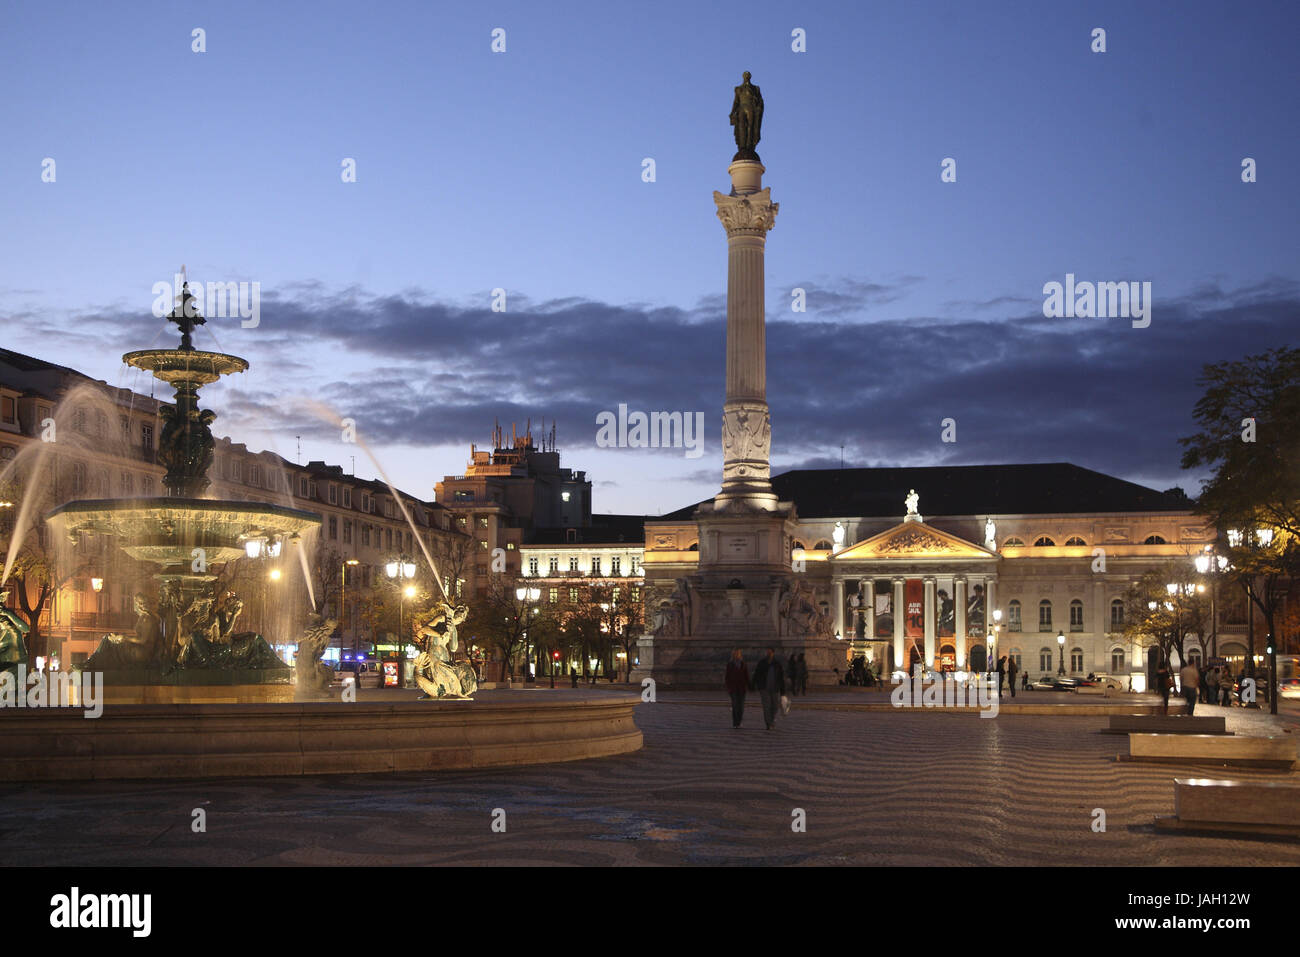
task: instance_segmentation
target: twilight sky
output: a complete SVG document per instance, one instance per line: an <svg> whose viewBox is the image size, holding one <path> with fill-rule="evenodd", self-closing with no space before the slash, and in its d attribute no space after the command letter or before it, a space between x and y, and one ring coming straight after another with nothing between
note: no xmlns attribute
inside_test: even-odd
<svg viewBox="0 0 1300 957"><path fill-rule="evenodd" d="M193 279L261 283L260 325L215 318L195 336L198 346L244 355L251 371L202 392L220 433L293 459L323 458L374 475L364 456L312 416L305 398L315 395L355 421L399 486L431 499L434 481L463 470L471 440L486 445L494 421L557 420L563 463L592 475L597 511L665 512L714 493L719 475L727 243L710 194L728 189L731 91L748 68L767 101L760 151L780 214L767 242L768 364L775 467L851 465L1068 461L1162 488L1197 483L1177 466L1202 363L1295 343L1300 316L1297 41L1300 10L1294 3L749 3L742 18L731 4L136 3L95 5L11 0L0 14L0 327L5 345L147 393L150 384L117 357L174 338L151 313L152 287L186 264ZM597 412L628 408L705 413L705 452L595 448ZM1152 282L1152 321L1043 318L1043 284L1078 280ZM940 442L942 418L957 420L957 442ZM1242 158L1257 160L1258 182L1242 183ZM1093 27L1105 28L1107 53L1091 53ZM807 313L790 310L794 287L807 290ZM956 159L957 182L940 182L944 158ZM341 182L343 159L356 160L357 183ZM495 287L507 291L505 313L489 311ZM206 53L191 52L193 29L206 30ZM806 52L791 51L793 29L806 30ZM505 30L506 52L491 52L496 27ZM44 159L55 160L56 182L42 182ZM655 160L655 182L642 181L643 159Z"/></svg>

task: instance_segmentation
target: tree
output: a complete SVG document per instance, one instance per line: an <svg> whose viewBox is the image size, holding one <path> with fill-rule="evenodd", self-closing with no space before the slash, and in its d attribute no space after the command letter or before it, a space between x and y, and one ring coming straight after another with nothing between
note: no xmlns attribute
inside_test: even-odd
<svg viewBox="0 0 1300 957"><path fill-rule="evenodd" d="M476 541L469 535L454 531L435 530L431 537L430 548L434 564L448 594L454 597L447 599L452 601L464 599L458 590L459 583L466 580L474 562Z"/></svg>
<svg viewBox="0 0 1300 957"><path fill-rule="evenodd" d="M1209 622L1209 599L1202 586L1190 585L1186 563L1171 562L1146 573L1128 589L1125 595L1124 635L1128 641L1141 648L1157 645L1164 660L1174 663L1173 653L1177 651L1179 668L1187 663L1185 641L1191 635L1204 636ZM1171 593L1170 584L1175 586Z"/></svg>
<svg viewBox="0 0 1300 957"><path fill-rule="evenodd" d="M490 577L486 587L481 589L469 604L470 613L465 627L481 640L501 651L509 674L513 675L515 655L524 647L526 638L536 638L539 633L544 637L555 624L550 606L527 598L520 599L517 594L518 588L529 587L529 579L498 573Z"/></svg>
<svg viewBox="0 0 1300 957"><path fill-rule="evenodd" d="M1181 464L1184 469L1211 467L1215 470L1198 497L1198 507L1220 530L1232 527L1271 527L1292 537L1300 536L1300 348L1279 348L1242 359L1205 365L1198 382L1205 390L1193 412L1201 431L1179 440L1185 449Z"/></svg>

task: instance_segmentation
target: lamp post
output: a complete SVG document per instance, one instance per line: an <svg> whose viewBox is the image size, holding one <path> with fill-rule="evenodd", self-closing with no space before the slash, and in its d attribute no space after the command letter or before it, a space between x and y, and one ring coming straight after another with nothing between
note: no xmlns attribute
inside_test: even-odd
<svg viewBox="0 0 1300 957"><path fill-rule="evenodd" d="M342 564L341 569L342 578L341 591L341 606L340 610L343 621L343 626L346 631L350 630L347 618L346 593L346 575L348 566L355 566L359 564L358 560L354 558L350 558L345 560ZM354 650L349 643L349 654Z"/></svg>
<svg viewBox="0 0 1300 957"><path fill-rule="evenodd" d="M1259 551L1270 548L1274 541L1274 530L1267 526L1250 529L1229 529L1227 533L1230 547ZM1248 675L1253 678L1255 674L1254 615L1256 601L1254 593L1254 573L1246 577L1249 654L1246 666ZM1267 690L1271 714L1277 714L1276 646L1275 635L1271 632L1266 638L1266 653L1268 657L1268 685ZM1265 615L1267 623L1273 625L1273 602L1271 589L1266 580L1266 601Z"/></svg>
<svg viewBox="0 0 1300 957"><path fill-rule="evenodd" d="M540 598L540 588L520 586L515 591L517 600L521 603L529 603L523 605L522 610L525 623L525 627L522 635L525 647L525 660L524 677L525 683L534 680L531 671L531 650L529 644L527 621L530 608Z"/></svg>
<svg viewBox="0 0 1300 957"><path fill-rule="evenodd" d="M413 580L416 573L416 565L403 555L396 559L390 561L385 565L385 570L388 577L399 582ZM404 645L404 607L405 599L414 596L415 592L414 586L407 585L401 588L401 596L399 602L399 629L395 654L398 662L398 682L402 681L400 671Z"/></svg>
<svg viewBox="0 0 1300 957"><path fill-rule="evenodd" d="M1217 582L1221 576L1231 570L1232 566L1225 556L1213 554L1213 545L1207 545L1202 555L1197 556L1194 560L1194 566L1201 575L1209 578L1211 583L1211 657L1218 658L1217 639Z"/></svg>
<svg viewBox="0 0 1300 957"><path fill-rule="evenodd" d="M1063 630L1059 630L1057 638L1059 653L1058 674L1065 677L1064 647L1066 639Z"/></svg>

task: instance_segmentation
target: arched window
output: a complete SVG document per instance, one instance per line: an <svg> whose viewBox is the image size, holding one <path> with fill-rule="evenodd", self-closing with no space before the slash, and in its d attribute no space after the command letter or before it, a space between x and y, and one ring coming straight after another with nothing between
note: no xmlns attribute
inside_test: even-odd
<svg viewBox="0 0 1300 957"><path fill-rule="evenodd" d="M1054 547L1056 542L1047 536L1041 536L1033 542L1035 547Z"/></svg>
<svg viewBox="0 0 1300 957"><path fill-rule="evenodd" d="M699 545L698 540L689 546L688 551L699 552Z"/></svg>
<svg viewBox="0 0 1300 957"><path fill-rule="evenodd" d="M1199 668L1201 665L1201 649L1197 647L1187 649L1187 657L1190 663Z"/></svg>
<svg viewBox="0 0 1300 957"><path fill-rule="evenodd" d="M805 543L799 540L795 540L792 547L792 551L799 550L806 551L807 547Z"/></svg>
<svg viewBox="0 0 1300 957"><path fill-rule="evenodd" d="M1110 670L1112 674L1118 675L1123 673L1126 668L1126 655L1123 648L1118 646L1112 649L1110 656Z"/></svg>
<svg viewBox="0 0 1300 957"><path fill-rule="evenodd" d="M1004 543L1004 547L1023 547L1024 543L1022 540L1016 537L1010 537Z"/></svg>
<svg viewBox="0 0 1300 957"><path fill-rule="evenodd" d="M1042 647L1040 650L1040 671L1050 674L1052 671L1052 650L1048 647Z"/></svg>
<svg viewBox="0 0 1300 957"><path fill-rule="evenodd" d="M832 546L830 542L826 540L819 540L814 547L817 550L831 550Z"/></svg>
<svg viewBox="0 0 1300 957"><path fill-rule="evenodd" d="M1158 535L1151 535L1145 539L1144 544L1147 545L1163 545L1167 544L1166 540L1162 537Z"/></svg>
<svg viewBox="0 0 1300 957"><path fill-rule="evenodd" d="M1008 630L1011 632L1020 632L1022 628L1021 604L1019 600L1014 599L1009 602L1008 609Z"/></svg>
<svg viewBox="0 0 1300 957"><path fill-rule="evenodd" d="M1122 629L1124 625L1124 612L1125 608L1123 599L1116 598L1111 601L1110 608L1110 623L1112 631L1118 631Z"/></svg>
<svg viewBox="0 0 1300 957"><path fill-rule="evenodd" d="M1086 542L1080 537L1074 536L1066 540L1065 545L1071 547L1086 547Z"/></svg>
<svg viewBox="0 0 1300 957"><path fill-rule="evenodd" d="M1079 647L1071 648L1070 659L1070 669L1072 673L1081 673L1083 670L1084 656L1083 649Z"/></svg>
<svg viewBox="0 0 1300 957"><path fill-rule="evenodd" d="M1044 599L1039 602L1039 632L1046 632L1052 630L1052 604L1050 600Z"/></svg>
<svg viewBox="0 0 1300 957"><path fill-rule="evenodd" d="M1070 602L1069 610L1070 620L1070 630L1073 632L1080 632L1084 630L1084 612L1083 603L1080 599L1075 599Z"/></svg>

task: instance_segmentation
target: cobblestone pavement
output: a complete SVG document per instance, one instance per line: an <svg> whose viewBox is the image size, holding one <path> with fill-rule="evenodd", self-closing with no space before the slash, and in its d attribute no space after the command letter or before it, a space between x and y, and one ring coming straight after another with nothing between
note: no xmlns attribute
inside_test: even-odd
<svg viewBox="0 0 1300 957"><path fill-rule="evenodd" d="M1124 737L1098 734L1105 718L1007 715L991 720L959 714L885 713L796 709L767 733L752 695L744 729L730 729L728 712L699 699L665 699L637 708L646 748L636 754L567 764L471 772L178 782L0 785L0 864L375 865L379 864L574 865L641 864L1191 865L1300 864L1300 844L1155 833L1152 818L1171 813L1174 776L1228 777L1221 768L1118 763ZM1266 715L1232 711L1228 726L1247 734L1272 728ZM1300 783L1300 774L1242 770L1229 776ZM194 808L206 811L206 834L190 830ZM494 808L505 809L507 831L491 832ZM806 812L807 833L790 829L796 807ZM1106 832L1091 830L1095 808L1106 810Z"/></svg>

